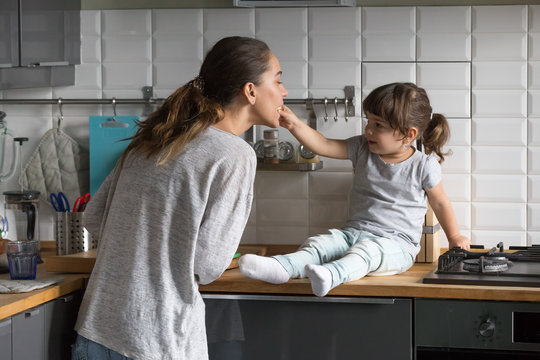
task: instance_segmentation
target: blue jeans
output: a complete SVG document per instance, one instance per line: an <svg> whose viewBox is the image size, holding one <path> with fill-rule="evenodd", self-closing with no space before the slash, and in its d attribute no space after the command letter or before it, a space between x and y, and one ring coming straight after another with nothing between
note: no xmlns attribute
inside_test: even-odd
<svg viewBox="0 0 540 360"><path fill-rule="evenodd" d="M80 335L78 335L75 343L72 347L72 360L130 360L130 358L124 356L104 346L90 340Z"/></svg>
<svg viewBox="0 0 540 360"><path fill-rule="evenodd" d="M367 275L374 276L391 275L406 272L414 263L414 257L402 246L398 240L380 237L369 232L348 227L341 229L329 229L330 234L322 234L308 238L295 253L274 256L287 271L292 278L305 277L304 267L308 264L323 265L332 273L332 288L343 283L359 279Z"/></svg>

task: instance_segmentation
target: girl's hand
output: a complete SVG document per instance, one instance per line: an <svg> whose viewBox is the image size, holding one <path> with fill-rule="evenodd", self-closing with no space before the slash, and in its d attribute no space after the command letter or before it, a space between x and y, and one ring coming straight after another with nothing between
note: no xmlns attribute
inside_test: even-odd
<svg viewBox="0 0 540 360"><path fill-rule="evenodd" d="M467 237L460 235L457 236L451 239L447 239L449 240L449 247L450 249L454 247L459 247L465 250L470 250L471 241Z"/></svg>
<svg viewBox="0 0 540 360"><path fill-rule="evenodd" d="M280 115L279 121L280 125L290 131L294 128L297 122L300 121L296 115L286 106L282 104L281 110L277 110Z"/></svg>

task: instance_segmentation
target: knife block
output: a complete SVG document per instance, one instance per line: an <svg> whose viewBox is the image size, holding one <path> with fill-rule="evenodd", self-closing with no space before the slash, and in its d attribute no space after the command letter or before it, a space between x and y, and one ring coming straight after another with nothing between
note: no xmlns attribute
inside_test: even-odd
<svg viewBox="0 0 540 360"><path fill-rule="evenodd" d="M428 209L425 216L424 224L423 228L423 232L420 243L421 249L416 258L416 263L432 263L438 260L438 258L440 255L440 225L432 209L428 203Z"/></svg>

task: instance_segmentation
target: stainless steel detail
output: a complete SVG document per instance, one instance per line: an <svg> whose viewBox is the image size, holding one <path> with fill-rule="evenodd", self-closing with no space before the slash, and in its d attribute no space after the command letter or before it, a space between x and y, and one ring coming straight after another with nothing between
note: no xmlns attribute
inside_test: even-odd
<svg viewBox="0 0 540 360"><path fill-rule="evenodd" d="M338 303L347 303L370 304L382 304L391 305L395 303L395 299L391 298L352 297L338 297L328 296L323 298L319 297L311 296L263 295L237 294L216 294L202 293L202 299L216 299L239 300L249 300L272 301L304 302Z"/></svg>
<svg viewBox="0 0 540 360"><path fill-rule="evenodd" d="M334 106L335 112L334 121L337 122L338 120L338 109L337 104L338 100L336 96L334 99Z"/></svg>
<svg viewBox="0 0 540 360"><path fill-rule="evenodd" d="M328 113L327 108L328 100L325 96L324 101L324 109L325 113L324 120L326 123L328 120Z"/></svg>

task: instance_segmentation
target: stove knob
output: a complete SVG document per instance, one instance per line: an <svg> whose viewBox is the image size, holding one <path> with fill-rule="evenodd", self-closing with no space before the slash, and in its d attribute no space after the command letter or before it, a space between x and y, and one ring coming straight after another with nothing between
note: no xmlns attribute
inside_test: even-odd
<svg viewBox="0 0 540 360"><path fill-rule="evenodd" d="M484 337L492 337L495 331L495 326L494 321L493 323L491 319L487 319L481 323L479 327L479 334Z"/></svg>

